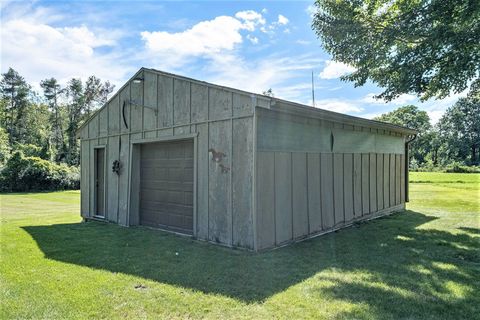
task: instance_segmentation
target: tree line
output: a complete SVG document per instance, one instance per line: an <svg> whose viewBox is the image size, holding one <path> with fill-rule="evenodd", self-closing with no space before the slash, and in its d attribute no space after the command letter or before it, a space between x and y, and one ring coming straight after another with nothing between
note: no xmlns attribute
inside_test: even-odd
<svg viewBox="0 0 480 320"><path fill-rule="evenodd" d="M417 130L418 132L416 139L411 143L410 150L410 165L412 169L424 169L429 171L436 169L443 169L456 166L478 166L480 162L480 97L475 97L470 95L465 98L461 98L452 106L448 108L444 114L436 124L432 125L430 117L426 111L419 110L417 106L409 105L400 107L397 109L374 118L376 120L404 126ZM465 171L476 171L472 169L465 169Z"/></svg>
<svg viewBox="0 0 480 320"><path fill-rule="evenodd" d="M10 68L7 72L1 75L0 86L0 166L16 151L20 151L28 156L35 156L59 164L64 163L70 166L79 166L79 147L75 132L80 126L92 113L96 109L105 103L114 86L92 75L84 83L81 79L72 78L63 87L56 78L48 78L40 82L41 93L36 92L28 82L14 69Z"/></svg>
<svg viewBox="0 0 480 320"><path fill-rule="evenodd" d="M11 68L0 77L0 166L17 150L28 156L35 156L58 164L63 163L72 166L79 166L79 146L75 133L81 124L98 108L104 104L115 87L108 82L91 75L84 83L81 79L73 78L62 87L56 78L48 78L40 82L41 93L36 92L17 71ZM404 106L375 118L377 120L404 126L417 130L419 134L411 146L411 159L413 167L445 167L455 163L463 165L480 165L480 90L473 90L464 98L460 98L453 106L449 107L437 124L433 125L427 113L412 105Z"/></svg>

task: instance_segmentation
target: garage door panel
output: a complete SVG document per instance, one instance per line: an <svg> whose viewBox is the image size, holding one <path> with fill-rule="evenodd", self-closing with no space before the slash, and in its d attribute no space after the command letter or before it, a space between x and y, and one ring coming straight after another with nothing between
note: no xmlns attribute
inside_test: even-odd
<svg viewBox="0 0 480 320"><path fill-rule="evenodd" d="M168 216L164 215L160 216L154 213L145 213L145 215L142 219L142 225L144 225L152 227L159 227L164 225L168 225Z"/></svg>
<svg viewBox="0 0 480 320"><path fill-rule="evenodd" d="M147 159L141 161L141 166L147 168L192 168L193 166L193 159L187 159L189 160L181 159Z"/></svg>
<svg viewBox="0 0 480 320"><path fill-rule="evenodd" d="M186 148L185 151L185 158L188 159L193 159L194 151L194 149L192 148Z"/></svg>
<svg viewBox="0 0 480 320"><path fill-rule="evenodd" d="M192 206L193 204L193 192L184 192L184 201L185 205ZM193 189L193 186L192 187Z"/></svg>
<svg viewBox="0 0 480 320"><path fill-rule="evenodd" d="M145 167L142 167L140 178L145 178L149 181L151 177L155 177L156 179L165 180L168 178L168 169L166 168Z"/></svg>
<svg viewBox="0 0 480 320"><path fill-rule="evenodd" d="M168 149L168 159L184 159L185 157L185 149L183 145L181 144L172 144Z"/></svg>
<svg viewBox="0 0 480 320"><path fill-rule="evenodd" d="M190 233L193 228L193 141L178 141L180 142L158 143L146 144L142 146L141 156L140 191L140 224L165 228Z"/></svg>
<svg viewBox="0 0 480 320"><path fill-rule="evenodd" d="M175 213L184 212L190 214L191 209L191 205L184 204L184 201L180 202L175 202L171 201L173 197L164 197L167 199L156 198L150 197L148 198L141 198L141 208L146 208L159 211L166 212L177 212ZM183 199L183 194L182 197ZM179 200L181 199L176 199Z"/></svg>
<svg viewBox="0 0 480 320"><path fill-rule="evenodd" d="M154 192L150 189L146 191L144 190L146 189L141 189L141 194L140 198L142 203L142 201L149 202L168 202L168 191L160 190L155 190L155 192Z"/></svg>
<svg viewBox="0 0 480 320"><path fill-rule="evenodd" d="M185 168L184 171L185 181L193 181L193 168Z"/></svg>
<svg viewBox="0 0 480 320"><path fill-rule="evenodd" d="M169 218L169 225L173 225L183 229L188 229L191 224L192 224L192 220L187 217L176 215L170 215Z"/></svg>
<svg viewBox="0 0 480 320"><path fill-rule="evenodd" d="M153 193L155 190L170 191L183 191L192 192L193 190L193 183L177 182L172 182L165 180L148 180L141 186L141 190L142 189L148 193L151 190Z"/></svg>
<svg viewBox="0 0 480 320"><path fill-rule="evenodd" d="M182 168L169 168L168 171L168 180L173 181L171 180L176 181L183 182L184 180L184 169Z"/></svg>
<svg viewBox="0 0 480 320"><path fill-rule="evenodd" d="M184 192L182 191L169 191L168 194L168 201L169 203L184 204Z"/></svg>

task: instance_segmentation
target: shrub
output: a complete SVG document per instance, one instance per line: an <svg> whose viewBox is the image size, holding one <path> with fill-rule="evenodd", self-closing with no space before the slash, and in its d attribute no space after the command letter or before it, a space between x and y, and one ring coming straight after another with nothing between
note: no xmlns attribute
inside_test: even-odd
<svg viewBox="0 0 480 320"><path fill-rule="evenodd" d="M467 166L457 162L455 162L450 165L446 167L445 172L450 173L480 173L480 167L478 166Z"/></svg>
<svg viewBox="0 0 480 320"><path fill-rule="evenodd" d="M25 144L15 143L13 149L14 151L18 151L22 152L23 155L27 157L38 157L47 160L51 159L50 158L50 153L47 145L43 147L31 144Z"/></svg>
<svg viewBox="0 0 480 320"><path fill-rule="evenodd" d="M0 127L0 166L4 164L6 162L10 155L10 151L11 149L9 143L9 136L5 129Z"/></svg>
<svg viewBox="0 0 480 320"><path fill-rule="evenodd" d="M59 165L37 157L25 157L22 152L16 151L7 162L0 174L0 191L31 191L54 190L79 189L80 179L79 169L75 167L69 167L66 165Z"/></svg>

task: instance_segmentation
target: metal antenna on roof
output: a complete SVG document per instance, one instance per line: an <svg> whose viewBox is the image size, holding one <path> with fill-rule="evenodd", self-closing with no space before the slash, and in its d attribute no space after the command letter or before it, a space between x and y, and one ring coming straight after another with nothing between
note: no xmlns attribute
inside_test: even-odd
<svg viewBox="0 0 480 320"><path fill-rule="evenodd" d="M311 77L312 83L312 106L315 107L315 96L314 81L314 74L312 69L312 75L311 73L312 79Z"/></svg>

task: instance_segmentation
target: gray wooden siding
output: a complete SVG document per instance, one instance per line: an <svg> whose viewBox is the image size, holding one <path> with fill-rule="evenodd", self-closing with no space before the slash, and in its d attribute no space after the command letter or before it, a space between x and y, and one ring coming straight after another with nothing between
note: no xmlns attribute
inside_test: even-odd
<svg viewBox="0 0 480 320"><path fill-rule="evenodd" d="M293 229L292 220L292 172L292 153L278 152L274 154L274 159L275 181L274 187L275 193L275 213L276 225L275 223L276 231L276 244L279 245L292 239L292 233ZM258 170L262 170L265 168L258 168Z"/></svg>
<svg viewBox="0 0 480 320"><path fill-rule="evenodd" d="M321 180L321 195L322 215L323 229L331 229L334 225L334 204L333 181L333 167L332 154L323 153L325 154L320 154L320 166L321 170L320 174Z"/></svg>
<svg viewBox="0 0 480 320"><path fill-rule="evenodd" d="M344 165L343 176L344 180L343 184L344 208L344 222L351 222L354 218L354 194L353 189L354 185L353 164L353 154L349 153L343 154Z"/></svg>
<svg viewBox="0 0 480 320"><path fill-rule="evenodd" d="M81 174L80 187L82 191L81 194L81 217L89 217L90 212L89 203L89 192L88 194L89 186L89 167L90 169L89 160L89 141L81 141L80 148L81 146L80 152L81 152L80 156Z"/></svg>
<svg viewBox="0 0 480 320"><path fill-rule="evenodd" d="M333 205L334 213L334 225L342 224L345 220L344 213L344 167L343 154L339 153L335 153L333 156L333 164L332 162L333 170L333 182L334 201Z"/></svg>
<svg viewBox="0 0 480 320"><path fill-rule="evenodd" d="M307 163L307 153L292 153L292 200L293 238L299 238L308 234L310 229L308 211L308 186Z"/></svg>
<svg viewBox="0 0 480 320"><path fill-rule="evenodd" d="M320 159L320 154L307 153L307 176L308 182L307 186L308 202L309 231L311 233L317 232L322 230L321 191Z"/></svg>
<svg viewBox="0 0 480 320"><path fill-rule="evenodd" d="M257 109L259 119L257 148L264 151L311 152L316 152L323 153L327 152L340 153L389 153L404 154L404 137L398 135L392 132L381 132L377 130L373 131L369 128L355 127L327 121L286 114L279 113L272 110L262 109ZM331 138L333 135L333 142Z"/></svg>
<svg viewBox="0 0 480 320"><path fill-rule="evenodd" d="M227 245L255 249L268 248L313 234L330 230L358 220L370 217L378 211L404 202L404 137L397 133L276 112L268 99L175 76L143 70L136 75L144 78L143 84L128 83L80 130L81 146L81 214L85 217L92 217L94 208L94 171L93 156L95 147L105 144L107 165L106 186L106 219L122 225L136 224L135 207L138 199L131 197L132 189L138 184L131 158L136 159L135 144L143 141L187 136L195 139L196 193L195 203L194 234L197 238ZM121 161L121 175L110 172L114 160ZM134 104L143 104L146 108Z"/></svg>
<svg viewBox="0 0 480 320"><path fill-rule="evenodd" d="M354 183L353 187L354 191L353 193L354 203L354 217L358 218L362 216L362 168L361 161L362 155L360 154L354 154Z"/></svg>
<svg viewBox="0 0 480 320"><path fill-rule="evenodd" d="M378 211L394 207L404 202L378 205L378 198L390 197L389 181L384 181L383 166L386 162L378 163L377 158L394 159L401 159L401 155L391 154L357 154L347 153L343 154L321 153L287 152L258 151L257 158L256 204L257 241L258 249L264 249L284 244L289 242L315 233L324 232L347 225L355 221L372 217ZM393 195L402 193L404 181L393 185ZM400 174L400 170L392 172L392 175ZM382 166L381 170L378 169L378 164Z"/></svg>
<svg viewBox="0 0 480 320"><path fill-rule="evenodd" d="M233 121L233 136L237 137L233 145L232 166L232 218L233 246L253 248L253 221L252 194L253 172L253 135L251 134L253 129L253 122L248 118Z"/></svg>
<svg viewBox="0 0 480 320"><path fill-rule="evenodd" d="M107 157L110 161L109 163L107 159L107 179L106 179L108 187L107 196L107 207L108 209L106 213L108 220L114 222L118 222L119 206L119 184L120 176L115 173L111 170L113 159L119 159L119 150L120 136L113 136L108 138L108 147L106 151L107 153Z"/></svg>
<svg viewBox="0 0 480 320"><path fill-rule="evenodd" d="M210 124L209 133L210 151L209 172L209 208L209 240L221 243L231 244L232 238L232 215L230 203L230 192L231 182L230 177L231 161L230 146L232 133L229 121L218 121ZM225 154L224 158L220 161L214 161L214 153L221 153Z"/></svg>
<svg viewBox="0 0 480 320"><path fill-rule="evenodd" d="M130 199L133 175L131 171L132 143L145 140L197 134L196 163L197 168L196 187L196 213L195 236L200 239L217 242L226 245L253 249L253 197L252 193L253 181L253 99L247 94L222 89L198 82L154 72L144 70L136 75L144 78L143 84L127 83L89 122L80 132L81 144L81 213L85 218L93 215L94 198L93 177L93 148L102 144L106 145L107 170L106 181L106 218L110 221L123 225L135 224L136 218L129 217L136 202ZM121 174L117 175L111 171L113 160L121 160ZM124 101L131 101L151 108L142 107L127 103L123 109ZM210 150L223 154L218 160ZM128 126L124 125L123 112Z"/></svg>
<svg viewBox="0 0 480 320"><path fill-rule="evenodd" d="M261 168L261 170L257 169L256 182L256 214L257 236L257 249L262 249L271 247L275 245L276 233L276 225L275 216L276 212L275 201L275 170L274 166L275 156L273 152L257 152L257 168Z"/></svg>

